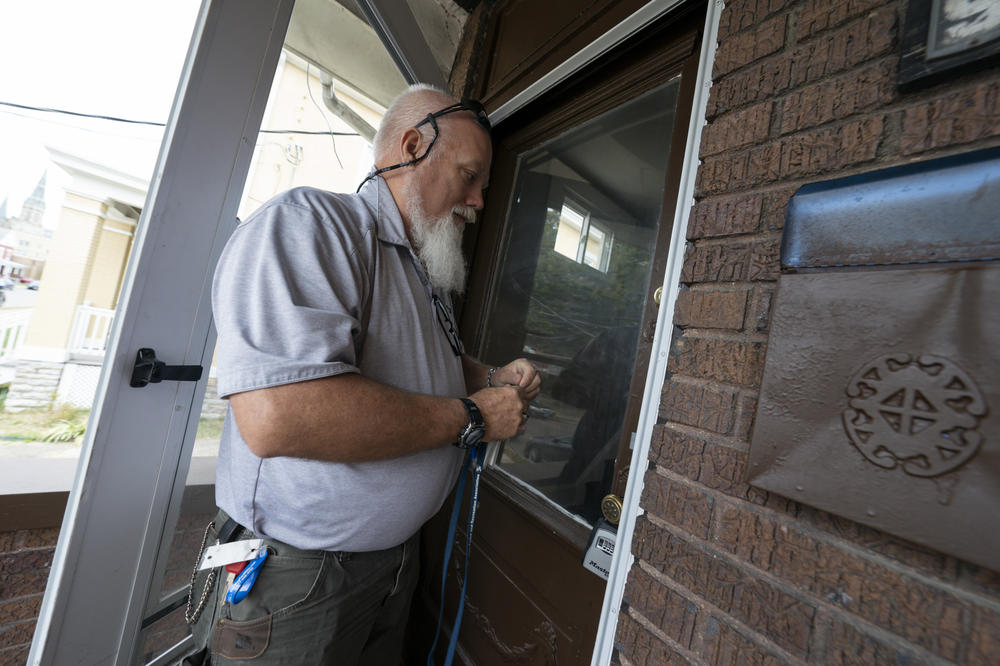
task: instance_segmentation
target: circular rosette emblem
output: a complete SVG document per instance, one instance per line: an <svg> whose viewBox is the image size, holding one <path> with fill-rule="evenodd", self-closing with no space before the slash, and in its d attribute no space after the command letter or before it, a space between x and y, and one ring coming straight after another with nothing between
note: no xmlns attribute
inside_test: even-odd
<svg viewBox="0 0 1000 666"><path fill-rule="evenodd" d="M921 477L935 477L957 469L977 453L984 438L977 429L987 409L983 396L967 373L945 358L929 355L914 357L908 354L894 354L875 359L866 364L852 377L846 390L849 408L842 412L843 425L852 443L870 462L889 470L899 466L908 474Z"/></svg>

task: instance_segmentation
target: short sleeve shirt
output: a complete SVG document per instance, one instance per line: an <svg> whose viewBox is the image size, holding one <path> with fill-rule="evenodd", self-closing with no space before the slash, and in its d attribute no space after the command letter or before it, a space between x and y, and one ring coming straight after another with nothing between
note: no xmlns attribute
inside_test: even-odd
<svg viewBox="0 0 1000 666"><path fill-rule="evenodd" d="M448 297L434 292L407 239L399 212L384 180L375 177L356 195L334 194L312 188L296 188L274 198L238 226L220 257L213 287L213 311L218 334L216 365L220 398L241 392L352 372L405 391L452 397L467 395L462 368L448 324L455 322ZM450 445L387 460L345 464L285 457L262 459L252 454L240 434L229 409L223 430L218 461L216 495L220 508L258 534L283 541L298 548L357 552L389 548L403 542L439 509L457 477L462 452Z"/></svg>

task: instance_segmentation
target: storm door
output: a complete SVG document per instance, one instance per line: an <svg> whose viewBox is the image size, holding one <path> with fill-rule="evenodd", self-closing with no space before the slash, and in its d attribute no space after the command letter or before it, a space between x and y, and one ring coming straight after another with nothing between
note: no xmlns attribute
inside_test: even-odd
<svg viewBox="0 0 1000 666"><path fill-rule="evenodd" d="M468 299L463 314L463 337L482 360L495 365L520 356L528 357L543 373L543 392L531 407L526 433L492 447L476 520L466 609L459 644L472 664L589 664L606 580L582 566L583 553L606 496L623 497L656 317L658 285L662 285L697 63L699 32L695 24L675 21L655 29L588 73L586 79L556 90L497 129L492 182L478 236ZM439 571L444 529L439 517L429 531L425 549L430 571ZM454 609L459 572L452 568L445 601ZM454 548L465 547L461 535Z"/></svg>

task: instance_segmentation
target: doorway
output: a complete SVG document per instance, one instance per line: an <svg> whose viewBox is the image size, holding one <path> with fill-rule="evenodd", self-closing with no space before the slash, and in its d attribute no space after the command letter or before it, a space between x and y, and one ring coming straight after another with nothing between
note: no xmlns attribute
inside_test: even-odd
<svg viewBox="0 0 1000 666"><path fill-rule="evenodd" d="M499 364L524 355L543 373L543 392L531 407L527 432L490 448L472 548L465 615L459 645L470 664L590 663L606 580L581 565L592 529L602 518L602 499L623 497L657 314L656 287L662 283L694 89L701 32L698 17L688 13L664 18L568 83L557 88L499 125L494 136L495 159L486 208L473 240L473 271L462 317L465 342L485 363ZM445 511L428 527L424 543L425 579L415 625L421 633L438 601L436 589L447 522ZM453 617L461 582L456 562L464 561L464 535L459 533L445 595L447 615Z"/></svg>

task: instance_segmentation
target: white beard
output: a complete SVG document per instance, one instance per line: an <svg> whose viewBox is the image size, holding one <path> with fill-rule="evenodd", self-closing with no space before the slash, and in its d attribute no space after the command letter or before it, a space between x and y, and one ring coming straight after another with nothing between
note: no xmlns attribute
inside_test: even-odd
<svg viewBox="0 0 1000 666"><path fill-rule="evenodd" d="M420 260L433 287L451 294L459 295L464 292L467 273L467 263L462 251L462 240L464 227L455 224L451 212L442 217L432 218L426 214L421 196L416 191L408 194L409 208L410 231L416 255ZM456 207L453 211L469 220L474 214L474 210L467 207Z"/></svg>

